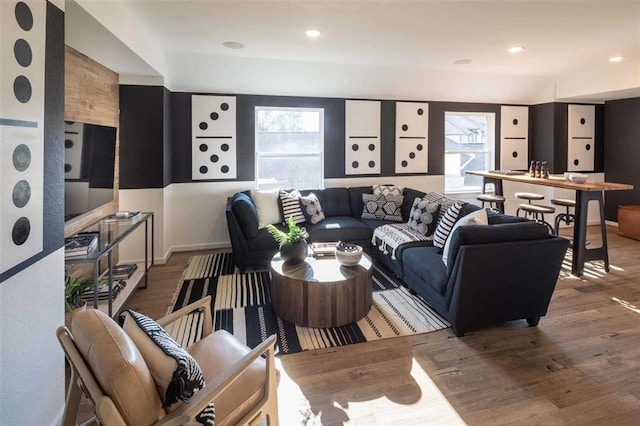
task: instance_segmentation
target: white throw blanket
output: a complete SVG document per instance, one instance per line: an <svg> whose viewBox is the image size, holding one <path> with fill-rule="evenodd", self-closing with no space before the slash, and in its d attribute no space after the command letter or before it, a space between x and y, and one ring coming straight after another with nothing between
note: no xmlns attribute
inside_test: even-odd
<svg viewBox="0 0 640 426"><path fill-rule="evenodd" d="M391 259L396 260L395 254L398 247L402 244L415 241L433 241L433 235L426 236L409 228L408 223L396 223L380 226L375 228L372 239L372 243L375 247L377 240L381 240L377 248L385 254L388 254L391 248Z"/></svg>

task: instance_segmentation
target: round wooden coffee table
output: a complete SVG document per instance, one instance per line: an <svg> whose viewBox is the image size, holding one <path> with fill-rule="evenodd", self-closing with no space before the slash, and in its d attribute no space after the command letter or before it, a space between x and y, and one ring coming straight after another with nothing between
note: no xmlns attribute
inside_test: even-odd
<svg viewBox="0 0 640 426"><path fill-rule="evenodd" d="M372 259L364 253L361 260L357 266L341 266L334 257L320 258L308 257L305 262L295 265L284 264L277 253L271 261L271 301L274 312L282 318L297 325L318 328L335 327L353 323L365 316L372 305Z"/></svg>

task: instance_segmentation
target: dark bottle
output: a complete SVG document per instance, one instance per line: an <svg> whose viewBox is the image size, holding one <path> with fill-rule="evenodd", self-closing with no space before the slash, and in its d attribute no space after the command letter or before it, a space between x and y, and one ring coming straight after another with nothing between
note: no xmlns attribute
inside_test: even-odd
<svg viewBox="0 0 640 426"><path fill-rule="evenodd" d="M542 164L542 177L546 179L550 178L549 177L549 166L547 161L543 161Z"/></svg>
<svg viewBox="0 0 640 426"><path fill-rule="evenodd" d="M529 171L530 177L536 177L535 166L535 161L531 161Z"/></svg>
<svg viewBox="0 0 640 426"><path fill-rule="evenodd" d="M537 178L541 178L542 176L542 164L540 161L536 161L536 165L535 168L536 172L536 176Z"/></svg>

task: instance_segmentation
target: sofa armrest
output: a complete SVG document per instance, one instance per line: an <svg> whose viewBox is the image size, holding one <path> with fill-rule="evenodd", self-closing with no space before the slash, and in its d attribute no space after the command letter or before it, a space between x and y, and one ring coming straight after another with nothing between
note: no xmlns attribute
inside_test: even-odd
<svg viewBox="0 0 640 426"><path fill-rule="evenodd" d="M487 244L465 245L460 248L445 294L445 301L454 332L458 335L469 329L517 319L535 319L545 315L559 274L569 241L558 237L551 237L539 240L507 242Z"/></svg>

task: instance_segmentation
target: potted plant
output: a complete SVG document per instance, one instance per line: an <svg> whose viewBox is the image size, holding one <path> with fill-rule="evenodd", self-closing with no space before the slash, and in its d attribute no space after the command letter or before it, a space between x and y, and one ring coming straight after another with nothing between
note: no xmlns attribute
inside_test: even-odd
<svg viewBox="0 0 640 426"><path fill-rule="evenodd" d="M72 316L77 312L84 309L86 306L86 301L81 298L83 292L93 287L93 279L83 279L81 280L72 276L68 270L65 270L65 306L66 312Z"/></svg>
<svg viewBox="0 0 640 426"><path fill-rule="evenodd" d="M306 229L297 225L291 215L287 220L288 232L284 232L273 225L267 225L267 230L274 238L279 245L281 257L285 263L294 264L301 263L306 257L308 253L308 246L306 240L308 236Z"/></svg>

